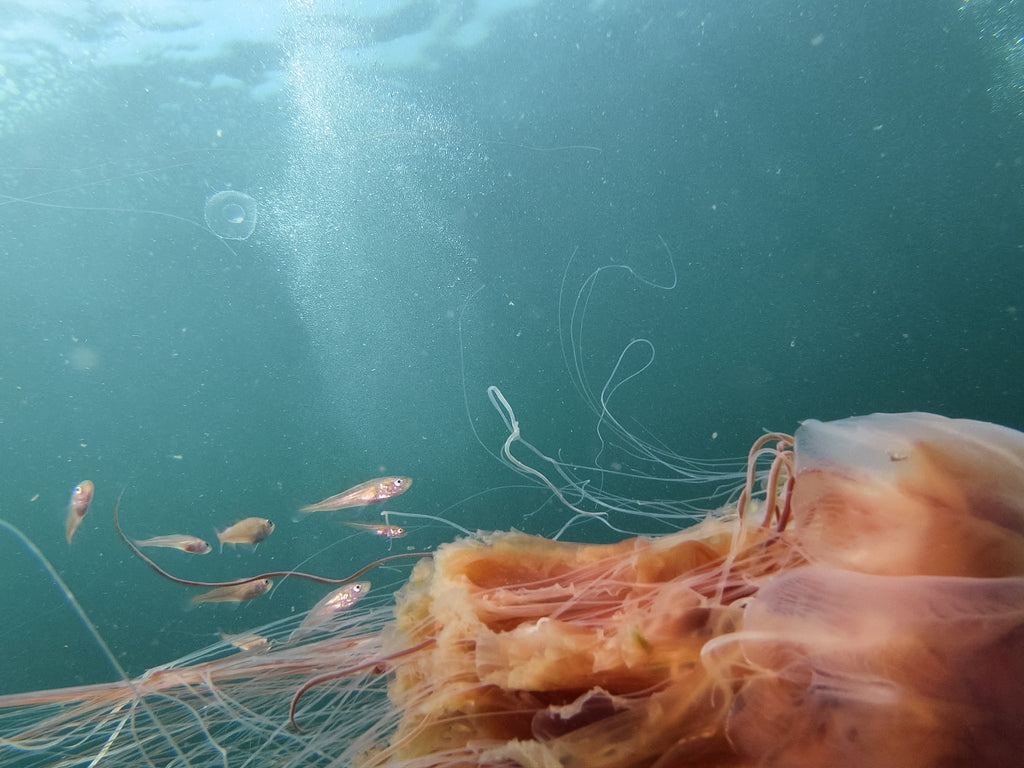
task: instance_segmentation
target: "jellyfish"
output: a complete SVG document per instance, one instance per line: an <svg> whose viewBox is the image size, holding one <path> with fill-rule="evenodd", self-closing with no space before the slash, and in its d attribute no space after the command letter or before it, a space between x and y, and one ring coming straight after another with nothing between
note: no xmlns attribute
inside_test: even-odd
<svg viewBox="0 0 1024 768"><path fill-rule="evenodd" d="M661 536L631 536L610 544L575 543L512 531L469 534L416 557L407 582L393 597L369 594L325 634L293 638L299 615L261 629L265 643L217 647L117 683L0 697L0 760L5 765L358 766L362 768L454 766L644 768L676 766L902 767L1017 765L1024 746L1024 690L1024 434L993 424L914 413L804 422L793 436L772 432L751 449L747 482L737 501L687 528ZM525 441L509 408L507 450Z"/></svg>
<svg viewBox="0 0 1024 768"><path fill-rule="evenodd" d="M207 225L214 234L223 239L244 240L251 236L256 226L257 214L255 201L249 195L233 190L225 190L215 193L206 200L204 214Z"/></svg>

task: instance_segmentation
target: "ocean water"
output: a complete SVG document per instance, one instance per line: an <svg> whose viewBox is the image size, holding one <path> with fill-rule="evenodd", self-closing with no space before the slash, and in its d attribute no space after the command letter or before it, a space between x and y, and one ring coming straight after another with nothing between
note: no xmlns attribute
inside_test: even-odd
<svg viewBox="0 0 1024 768"><path fill-rule="evenodd" d="M1024 427L1024 98L1024 18L1018 5L983 2L762 3L502 0L474 3L109 3L0 2L0 516L23 530L55 567L126 670L134 675L240 631L310 608L324 591L288 579L270 595L243 606L188 606L194 591L163 581L130 554L113 531L112 512L120 493L122 524L134 538L185 532L203 536L253 514L278 523L269 541L196 558L164 550L153 557L182 578L217 580L294 567L338 577L389 553L428 549L466 530L516 528L552 536L573 516L543 486L497 460L508 432L486 389L497 385L514 408L524 437L560 466L518 450L583 506L603 498L656 499L680 510L723 502L749 445L764 429L793 431L801 419L916 409ZM0 532L0 688L5 693L110 680L116 676L52 579L16 539ZM344 527L339 519L377 520L378 507L292 522L296 508L386 473L409 475L415 485L386 508L434 518L406 518L409 537L388 542ZM721 480L692 486L634 451L625 434L674 456L715 461ZM93 506L69 548L62 529L70 490L85 478L97 484ZM609 513L619 529L656 533L684 523L651 518L638 507ZM591 519L562 532L563 537L596 540L620 535ZM250 196L256 214L243 209L204 209L226 189ZM407 567L374 576L375 590L402 583Z"/></svg>

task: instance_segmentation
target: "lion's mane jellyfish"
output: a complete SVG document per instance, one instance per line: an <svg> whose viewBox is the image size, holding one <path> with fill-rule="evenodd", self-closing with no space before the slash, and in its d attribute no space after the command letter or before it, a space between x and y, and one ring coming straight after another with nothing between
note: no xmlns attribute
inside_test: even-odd
<svg viewBox="0 0 1024 768"><path fill-rule="evenodd" d="M257 212L255 201L249 195L233 190L224 190L214 194L205 201L204 217L208 227L215 234L223 239L244 240L251 236L256 226Z"/></svg>
<svg viewBox="0 0 1024 768"><path fill-rule="evenodd" d="M4 698L0 755L5 765L52 764L292 765L664 768L669 766L924 767L1019 765L1024 739L1024 435L995 425L917 413L804 423L794 436L767 434L752 449L748 484L737 504L675 534L596 545L553 541L516 532L479 534L444 545L419 561L391 606L368 599L327 635L289 642L294 624L268 628L268 649L182 661L129 682Z"/></svg>

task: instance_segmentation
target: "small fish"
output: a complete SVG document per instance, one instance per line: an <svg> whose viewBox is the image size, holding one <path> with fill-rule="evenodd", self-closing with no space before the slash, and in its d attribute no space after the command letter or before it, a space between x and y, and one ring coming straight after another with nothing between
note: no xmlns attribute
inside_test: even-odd
<svg viewBox="0 0 1024 768"><path fill-rule="evenodd" d="M297 629L292 634L289 639L294 640L310 635L316 632L326 632L332 629L332 624L342 612L351 607L370 591L371 585L370 581L361 581L347 584L331 592L317 603L308 613Z"/></svg>
<svg viewBox="0 0 1024 768"><path fill-rule="evenodd" d="M135 545L141 547L151 547L174 548L192 554L205 554L210 552L212 548L207 542L194 536L184 535L165 535L143 540L135 540Z"/></svg>
<svg viewBox="0 0 1024 768"><path fill-rule="evenodd" d="M346 521L345 524L349 526L360 530L367 531L387 539L400 538L407 536L407 532L404 528L400 526L381 523L363 523Z"/></svg>
<svg viewBox="0 0 1024 768"><path fill-rule="evenodd" d="M66 524L66 538L69 545L72 543L72 539L88 510L94 495L94 485L92 481L86 480L75 486L72 492L68 509Z"/></svg>
<svg viewBox="0 0 1024 768"><path fill-rule="evenodd" d="M196 596L191 600L195 604L225 602L242 602L255 599L266 593L272 587L272 581L268 578L233 586L220 587Z"/></svg>
<svg viewBox="0 0 1024 768"><path fill-rule="evenodd" d="M266 649L270 646L270 642L268 638L254 633L230 635L220 631L221 639L242 651L258 651Z"/></svg>
<svg viewBox="0 0 1024 768"><path fill-rule="evenodd" d="M275 524L268 519L251 517L243 520L222 531L216 531L222 550L224 544L246 544L255 546L266 539L275 530Z"/></svg>
<svg viewBox="0 0 1024 768"><path fill-rule="evenodd" d="M412 485L412 479L405 477L385 477L367 481L336 495L314 504L305 506L300 509L300 513L309 513L323 511L335 511L347 508L364 506L381 502L394 497L406 491Z"/></svg>

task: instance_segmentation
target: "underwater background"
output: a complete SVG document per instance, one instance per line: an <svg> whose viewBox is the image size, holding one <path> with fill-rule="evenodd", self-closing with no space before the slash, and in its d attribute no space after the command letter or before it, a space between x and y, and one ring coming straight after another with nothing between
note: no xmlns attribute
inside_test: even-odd
<svg viewBox="0 0 1024 768"><path fill-rule="evenodd" d="M525 439L566 466L615 468L607 493L687 502L694 489L645 480L649 467L613 457L587 399L602 396L620 423L651 444L737 470L751 442L766 429L792 432L803 418L831 419L879 411L921 410L1024 428L1024 11L1016 2L669 2L529 0L329 2L0 3L0 516L23 530L56 568L129 674L315 604L326 590L291 580L252 604L188 607L193 591L157 578L118 541L110 517L120 493L122 525L135 538L186 532L206 538L244 516L269 517L278 528L258 549L230 548L200 558L159 550L153 557L180 577L217 581L290 567L340 577L385 554L429 549L464 529L519 529L551 536L571 515L545 489L496 460L508 432L485 390L498 385L515 409ZM99 682L116 676L52 579L16 538L0 533L0 693ZM390 541L344 527L339 520L378 521L379 507L291 520L296 508L386 473L411 476L415 486L385 507L437 519L402 519L410 536ZM70 489L87 478L96 484L96 500L70 548L63 538ZM614 534L594 521L568 529L565 538L603 540ZM211 205L225 189L246 194L254 208ZM402 583L407 566L374 575L374 591ZM656 534L668 526L634 516L621 527Z"/></svg>

